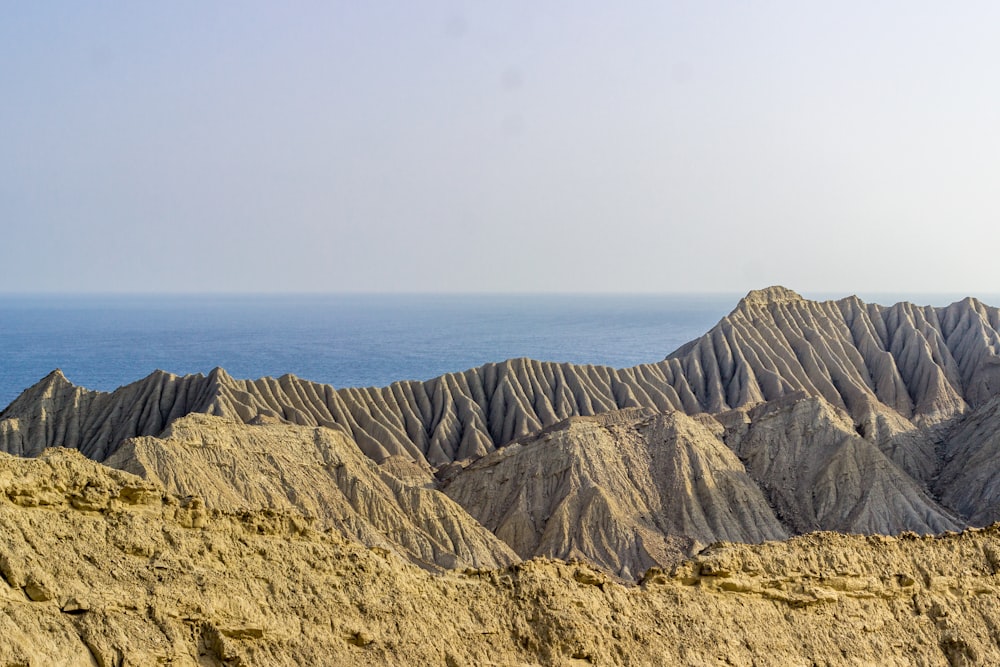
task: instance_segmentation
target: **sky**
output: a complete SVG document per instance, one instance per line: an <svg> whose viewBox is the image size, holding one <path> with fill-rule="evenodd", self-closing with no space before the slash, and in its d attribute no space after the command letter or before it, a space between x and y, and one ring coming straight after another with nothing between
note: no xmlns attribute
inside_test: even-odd
<svg viewBox="0 0 1000 667"><path fill-rule="evenodd" d="M20 2L0 0L0 292L740 292L777 283L804 292L998 293L1000 274L995 268L1000 239L1000 39L1000 3L990 2L441 2Z"/></svg>

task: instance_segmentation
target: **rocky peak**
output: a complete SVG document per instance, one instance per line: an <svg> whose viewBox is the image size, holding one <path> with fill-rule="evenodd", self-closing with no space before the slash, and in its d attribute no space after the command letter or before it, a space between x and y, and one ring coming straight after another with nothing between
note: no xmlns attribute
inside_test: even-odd
<svg viewBox="0 0 1000 667"><path fill-rule="evenodd" d="M740 301L739 306L766 306L772 304L782 304L800 302L805 300L801 295L794 291L785 287L776 285L756 290L752 290Z"/></svg>

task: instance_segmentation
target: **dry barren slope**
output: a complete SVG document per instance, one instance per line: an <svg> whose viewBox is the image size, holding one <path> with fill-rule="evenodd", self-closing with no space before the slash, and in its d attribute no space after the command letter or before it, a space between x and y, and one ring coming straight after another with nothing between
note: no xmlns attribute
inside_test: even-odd
<svg viewBox="0 0 1000 667"><path fill-rule="evenodd" d="M78 449L89 458L100 461L113 453L128 438L145 435L158 435L175 419L191 412L204 411L218 391L218 374L214 372L208 377L197 375L180 377L161 371L109 393L90 390L73 385L59 370L55 370L33 386L27 389L0 414L0 450L20 456L36 456L47 447L58 446Z"/></svg>
<svg viewBox="0 0 1000 667"><path fill-rule="evenodd" d="M932 533L957 529L965 525L962 519L939 505L926 489L910 476L875 445L859 435L848 415L821 398L790 396L757 406L746 412L722 416L729 426L723 438L746 466L747 472L760 486L790 533L803 533L818 530L833 530L845 532L893 534L905 531Z"/></svg>
<svg viewBox="0 0 1000 667"><path fill-rule="evenodd" d="M294 511L208 511L195 498L179 498L136 476L102 467L71 451L59 449L30 460L0 454L0 665L66 665L163 664L179 666L336 664L557 665L785 665L804 664L973 665L1000 663L1000 533L994 528L935 538L862 537L820 533L759 546L719 544L670 571L650 570L641 586L621 586L585 565L539 560L500 569L432 574L379 549L370 549L316 529Z"/></svg>
<svg viewBox="0 0 1000 667"><path fill-rule="evenodd" d="M940 494L942 501L968 517L971 525L983 525L1000 520L1000 395L975 410L954 424L950 432L942 439L944 464L941 472L935 483L935 490Z"/></svg>
<svg viewBox="0 0 1000 667"><path fill-rule="evenodd" d="M646 409L631 409L590 417L571 418L522 441L509 445L473 464L446 486L444 491L525 558L536 556L585 559L630 580L654 565L670 564L707 544L724 539L747 542L785 538L788 534L743 466L721 440L722 426L704 414L700 421L675 411L665 415Z"/></svg>
<svg viewBox="0 0 1000 667"><path fill-rule="evenodd" d="M643 408L569 419L474 462L443 490L525 558L538 555L562 558L583 558L628 579L655 564L671 563L708 543L722 540L754 543L817 530L890 534L911 531L934 534L963 527L965 522L941 506L883 452L856 432L847 414L819 398L800 396L773 401L748 411L731 412L718 419L705 414L690 417L676 411L664 414Z"/></svg>
<svg viewBox="0 0 1000 667"><path fill-rule="evenodd" d="M519 558L502 542L471 518L462 508L436 490L405 483L364 456L355 443L340 431L318 427L304 427L278 423L246 425L236 420L195 413L175 420L159 438L148 436L127 440L104 464L131 472L157 483L175 496L199 496L207 509L231 512L263 508L298 512L310 518L316 530L330 530L366 545L392 549L419 564L447 568L496 567L515 563Z"/></svg>
<svg viewBox="0 0 1000 667"><path fill-rule="evenodd" d="M31 456L47 446L66 445L102 461L127 437L157 434L174 418L195 410L249 421L261 414L297 424L341 428L376 462L393 455L424 459L433 466L483 455L562 419L631 407L714 413L776 399L802 390L846 410L857 423L871 421L887 411L911 425L939 424L987 402L1000 388L1000 312L971 298L943 307L923 307L902 303L890 307L864 303L855 297L825 302L811 302L782 287L752 292L710 332L657 363L622 369L515 359L421 382L399 382L383 388L340 389L288 376L237 381L218 369L209 375L179 378L160 372L108 395L72 387L59 373L44 379L0 414L0 450Z"/></svg>

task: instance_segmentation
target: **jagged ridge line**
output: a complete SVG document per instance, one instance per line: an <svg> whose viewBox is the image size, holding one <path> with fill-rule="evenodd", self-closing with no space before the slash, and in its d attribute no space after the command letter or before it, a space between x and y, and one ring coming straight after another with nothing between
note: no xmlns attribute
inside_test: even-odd
<svg viewBox="0 0 1000 667"><path fill-rule="evenodd" d="M109 455L120 440L133 435L154 435L182 413L201 411L233 415L247 421L262 411L304 425L340 425L376 460L392 454L427 457L434 464L483 454L562 418L634 406L681 409L686 412L719 411L775 398L803 389L854 412L867 395L911 417L942 418L983 400L975 386L978 371L995 359L1000 336L992 324L1000 320L997 310L970 299L941 308L865 305L854 297L835 302L753 303L747 299L704 336L689 343L663 361L620 370L518 359L450 374L423 382L410 381L377 388L337 390L290 376L252 381L235 381L223 372L179 378L162 372L111 393L76 391L66 418L46 418L43 435L32 429L31 442L72 446L99 460ZM853 373L830 343L862 365L866 373ZM19 452L0 432L4 449ZM128 405L124 425L119 414ZM942 406L942 415L932 414L936 406ZM738 377L740 391L730 389Z"/></svg>

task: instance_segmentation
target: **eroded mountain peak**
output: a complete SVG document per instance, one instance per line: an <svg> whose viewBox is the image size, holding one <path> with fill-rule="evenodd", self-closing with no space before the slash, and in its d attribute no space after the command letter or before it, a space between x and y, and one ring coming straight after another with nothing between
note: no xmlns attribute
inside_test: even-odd
<svg viewBox="0 0 1000 667"><path fill-rule="evenodd" d="M774 304L782 304L806 301L801 295L790 289L779 285L775 285L761 289L753 290L748 293L740 302L739 306L764 306Z"/></svg>

